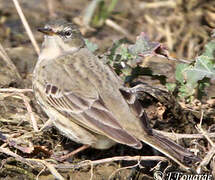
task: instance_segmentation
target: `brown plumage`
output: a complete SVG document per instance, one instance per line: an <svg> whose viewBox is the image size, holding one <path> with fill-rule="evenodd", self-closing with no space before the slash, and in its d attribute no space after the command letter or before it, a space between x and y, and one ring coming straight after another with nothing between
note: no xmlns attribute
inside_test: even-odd
<svg viewBox="0 0 215 180"><path fill-rule="evenodd" d="M142 147L141 141L145 142L183 166L190 165L198 160L192 153L165 137L153 131L149 125L147 117L143 109L133 93L129 89L124 87L120 79L114 74L110 68L89 51L86 47L79 31L72 23L68 23L57 21L47 25L39 31L45 33L45 38L40 56L33 75L33 87L36 98L42 107L59 131L69 138L78 143L87 144L98 149L108 149L116 143L124 144L139 149Z"/></svg>

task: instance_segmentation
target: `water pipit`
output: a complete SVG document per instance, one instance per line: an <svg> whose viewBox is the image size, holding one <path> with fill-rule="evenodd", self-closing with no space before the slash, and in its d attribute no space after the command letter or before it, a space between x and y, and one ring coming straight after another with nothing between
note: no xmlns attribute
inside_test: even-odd
<svg viewBox="0 0 215 180"><path fill-rule="evenodd" d="M57 128L61 133L75 142L90 146L97 149L107 149L111 147L116 143L125 144L134 148L139 149L143 147L141 141L151 146L183 166L188 166L199 160L196 156L186 149L160 134L157 133L149 126L147 117L141 105L134 94L131 93L128 88L123 87L123 83L110 68L100 60L87 48L80 32L74 24L61 21L56 21L48 24L43 28L38 30L45 34L40 55L33 74L33 87L35 94L37 100Z"/></svg>

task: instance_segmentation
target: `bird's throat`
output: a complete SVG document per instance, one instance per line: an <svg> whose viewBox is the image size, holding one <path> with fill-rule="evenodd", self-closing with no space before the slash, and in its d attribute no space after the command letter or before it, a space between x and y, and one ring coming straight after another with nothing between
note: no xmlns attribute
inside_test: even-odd
<svg viewBox="0 0 215 180"><path fill-rule="evenodd" d="M54 37L47 37L49 36L45 37L44 41L42 45L42 50L39 56L39 60L43 60L43 59L47 60L51 60L56 58L65 54L69 54L77 51L78 49L79 51L79 47L74 47L67 44L62 41L64 40L62 40L56 36Z"/></svg>

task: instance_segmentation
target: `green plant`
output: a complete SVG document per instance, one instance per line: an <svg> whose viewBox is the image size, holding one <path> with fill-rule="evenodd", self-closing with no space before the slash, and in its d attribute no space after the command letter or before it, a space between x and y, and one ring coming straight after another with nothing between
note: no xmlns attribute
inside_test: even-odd
<svg viewBox="0 0 215 180"><path fill-rule="evenodd" d="M101 0L98 5L97 10L94 15L93 19L92 20L92 25L96 27L101 27L104 23L107 18L111 15L118 1L119 0L114 0L108 1L108 3L103 0Z"/></svg>
<svg viewBox="0 0 215 180"><path fill-rule="evenodd" d="M192 97L195 93L196 91L203 92L205 86L208 86L209 84L208 78L213 79L215 78L215 41L213 40L208 43L205 46L204 52L199 56L195 58L195 62L190 64L178 64L176 68L175 76L177 81L178 87L178 95L182 98L187 98ZM201 96L202 95L198 96L201 97Z"/></svg>
<svg viewBox="0 0 215 180"><path fill-rule="evenodd" d="M157 42L150 42L147 36L143 32L137 38L135 44L129 45L125 39L122 39L114 43L113 47L109 51L109 53L104 56L103 59L107 63L114 67L115 71L123 78L125 82L132 82L132 80L140 75L146 75L150 76L157 77L149 68L143 68L138 65L142 62L142 57L148 56L161 55L165 57L169 58L165 49ZM215 79L215 41L213 40L206 44L202 55L196 57L194 62L188 63L190 64L181 63L177 65L175 73L176 83L165 83L168 90L177 92L178 97L189 100L193 99L194 95L197 95L197 98L201 98L204 93L204 88L209 85L209 79ZM98 47L87 42L93 51Z"/></svg>

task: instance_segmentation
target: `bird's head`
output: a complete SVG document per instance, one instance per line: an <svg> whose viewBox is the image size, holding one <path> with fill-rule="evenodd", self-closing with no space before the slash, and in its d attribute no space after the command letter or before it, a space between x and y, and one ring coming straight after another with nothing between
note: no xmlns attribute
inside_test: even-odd
<svg viewBox="0 0 215 180"><path fill-rule="evenodd" d="M47 24L42 28L37 29L45 35L44 38L43 47L41 48L54 48L57 50L64 52L73 52L77 50L81 47L84 46L84 41L80 32L76 25L72 23L69 23L63 20L56 20L58 21L53 21Z"/></svg>

